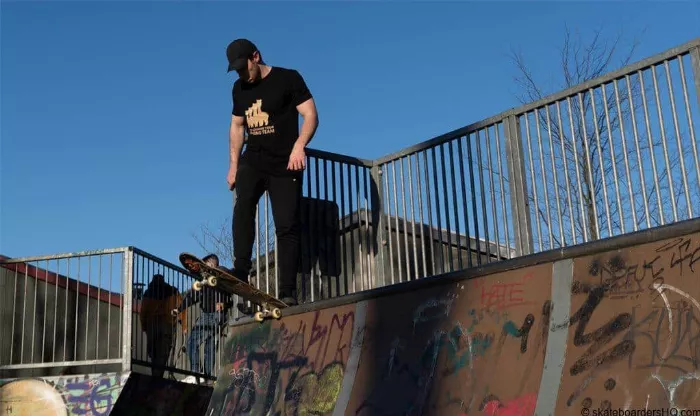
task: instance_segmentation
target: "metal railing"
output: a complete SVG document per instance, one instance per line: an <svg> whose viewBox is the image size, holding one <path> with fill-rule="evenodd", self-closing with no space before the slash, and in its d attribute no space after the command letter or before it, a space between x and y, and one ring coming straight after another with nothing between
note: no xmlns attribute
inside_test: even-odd
<svg viewBox="0 0 700 416"><path fill-rule="evenodd" d="M150 374L178 379L190 375L214 379L221 361L220 345L235 306L234 299L220 292L213 292L212 299L223 306L221 313L204 316L199 292L192 292L193 277L182 268L136 248L121 248L0 260L0 286L5 300L0 308L2 327L8 330L0 343L0 372L3 378L28 376L38 369L55 374L95 372L107 365L125 372L142 366ZM196 295L190 305L182 305L187 294ZM173 317L172 310L183 306L182 312Z"/></svg>
<svg viewBox="0 0 700 416"><path fill-rule="evenodd" d="M1 318L5 333L0 344L0 371L4 374L21 374L33 369L44 367L62 368L107 365L121 365L122 369L129 369L130 347L124 340L129 338L131 300L128 296L130 284L130 258L123 248L3 260L0 269L0 282L4 299Z"/></svg>
<svg viewBox="0 0 700 416"><path fill-rule="evenodd" d="M297 279L297 290L302 298L309 301L339 296L374 287L374 259L378 250L376 219L373 223L372 213L377 213L379 206L376 184L372 176L372 161L311 149L307 152L307 165L303 177L303 198L301 206L300 266ZM253 262L252 282L256 287L278 296L277 252L277 241L269 196L266 191L259 202L256 220L256 235L253 252L257 253Z"/></svg>
<svg viewBox="0 0 700 416"><path fill-rule="evenodd" d="M334 273L324 273L317 267L309 268L307 251L302 257L304 267L299 276L301 301L309 301L443 273L546 250L569 246L694 217L700 213L700 161L697 126L700 98L700 38L555 94L370 162L310 149L304 196L321 204L340 207L340 214L324 211L324 215L339 219L337 228L315 227L313 222L304 224L306 244L312 253L315 244L340 245L340 250L325 249L325 263L340 266ZM263 227L257 241L274 239L274 232ZM268 225L272 222L267 199L262 204ZM261 252L259 260L276 253L274 242L269 252ZM271 292L274 276L261 287ZM308 210L303 216L325 222ZM263 267L274 269L273 257Z"/></svg>

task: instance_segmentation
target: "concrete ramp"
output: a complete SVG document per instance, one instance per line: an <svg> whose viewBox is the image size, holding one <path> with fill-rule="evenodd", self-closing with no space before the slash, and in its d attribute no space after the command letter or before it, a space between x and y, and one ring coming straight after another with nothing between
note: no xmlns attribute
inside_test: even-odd
<svg viewBox="0 0 700 416"><path fill-rule="evenodd" d="M700 414L700 262L700 219L665 227L486 266L469 271L417 281L291 309L295 314L261 324L250 321L232 326L224 348L224 361L206 415L495 415ZM647 413L594 413L596 409L651 411ZM683 408L697 413L680 413Z"/></svg>

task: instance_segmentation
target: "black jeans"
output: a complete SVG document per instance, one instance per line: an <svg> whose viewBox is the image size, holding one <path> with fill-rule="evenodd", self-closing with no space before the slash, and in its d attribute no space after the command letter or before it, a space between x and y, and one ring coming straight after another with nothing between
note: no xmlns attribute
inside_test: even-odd
<svg viewBox="0 0 700 416"><path fill-rule="evenodd" d="M233 212L234 268L238 277L245 273L246 280L252 266L252 254L255 237L255 223L256 207L266 189L269 194L277 240L279 279L279 298L290 296L296 298L296 280L299 261L301 227L300 222L300 203L302 195L302 174L274 175L262 169L263 162L245 160L241 157L236 177L235 189L238 194Z"/></svg>

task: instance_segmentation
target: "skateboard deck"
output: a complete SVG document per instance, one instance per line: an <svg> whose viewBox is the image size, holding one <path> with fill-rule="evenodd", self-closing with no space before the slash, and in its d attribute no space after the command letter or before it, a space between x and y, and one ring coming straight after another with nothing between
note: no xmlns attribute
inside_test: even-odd
<svg viewBox="0 0 700 416"><path fill-rule="evenodd" d="M278 320L281 316L281 309L289 306L276 298L235 277L223 270L209 266L202 260L196 256L186 252L179 254L179 259L182 265L197 279L192 286L193 290L197 291L201 290L203 285L207 285L218 288L223 291L235 294L240 296L247 300L260 306L262 310L255 313L254 319L259 322L268 317L272 317Z"/></svg>

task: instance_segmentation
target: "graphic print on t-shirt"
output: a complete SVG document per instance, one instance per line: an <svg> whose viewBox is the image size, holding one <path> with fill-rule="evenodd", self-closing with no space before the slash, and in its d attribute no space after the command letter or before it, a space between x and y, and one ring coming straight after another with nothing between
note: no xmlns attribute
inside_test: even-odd
<svg viewBox="0 0 700 416"><path fill-rule="evenodd" d="M248 129L250 135L274 134L275 130L274 125L269 125L269 114L263 111L262 110L262 99L257 99L245 112Z"/></svg>

